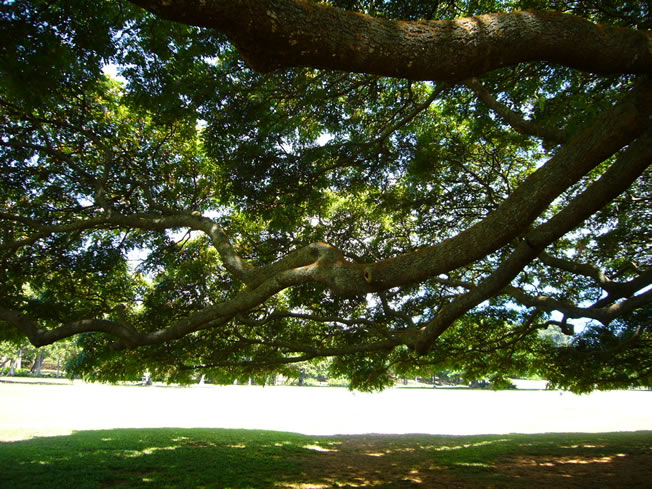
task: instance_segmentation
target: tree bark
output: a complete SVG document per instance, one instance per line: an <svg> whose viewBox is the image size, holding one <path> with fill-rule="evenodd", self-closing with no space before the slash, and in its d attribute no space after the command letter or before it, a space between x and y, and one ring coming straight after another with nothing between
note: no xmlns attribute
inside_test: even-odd
<svg viewBox="0 0 652 489"><path fill-rule="evenodd" d="M261 72L290 67L303 66L420 80L458 81L502 67L528 61L543 61L601 74L652 73L652 37L650 33L606 25L597 25L575 16L554 12L529 11L500 14L495 13L453 20L429 21L402 21L382 19L305 0L192 0L171 2L166 0L130 0L135 4L147 9L162 18L187 24L215 29L226 34L252 68Z"/></svg>
<svg viewBox="0 0 652 489"><path fill-rule="evenodd" d="M2 358L0 365L0 377L3 376L6 369L5 366L6 364L12 361L12 359L6 355L5 354Z"/></svg>

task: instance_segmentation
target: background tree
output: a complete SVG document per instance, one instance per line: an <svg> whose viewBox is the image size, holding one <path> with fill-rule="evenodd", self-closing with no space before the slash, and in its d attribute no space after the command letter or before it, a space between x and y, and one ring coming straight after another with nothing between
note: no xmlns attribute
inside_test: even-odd
<svg viewBox="0 0 652 489"><path fill-rule="evenodd" d="M78 334L80 351L69 366L75 373L106 380L132 378L147 368L155 376L188 382L198 369L220 380L296 373L296 363L331 356L331 374L347 376L355 389L383 388L396 376L443 370L462 371L468 378L535 372L573 390L652 384L650 336L650 185L652 88L649 76L652 66L649 6L639 2L487 1L416 2L251 0L97 2L20 0L2 4L0 106L0 221L0 332L5 336L25 335L38 347ZM565 346L539 334L553 324L572 340ZM102 69L108 62L118 66L125 84L106 77Z"/></svg>

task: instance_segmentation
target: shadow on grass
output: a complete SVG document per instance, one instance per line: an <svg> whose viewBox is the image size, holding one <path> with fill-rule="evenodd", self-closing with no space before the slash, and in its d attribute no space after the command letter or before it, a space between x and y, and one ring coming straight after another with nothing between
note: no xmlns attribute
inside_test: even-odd
<svg viewBox="0 0 652 489"><path fill-rule="evenodd" d="M248 489L277 488L298 488L302 489L363 487L386 488L479 488L483 487L508 488L555 487L647 488L652 477L652 433L509 435L461 437L420 435L373 435L334 437L315 437L268 431L213 429L121 429L78 432L65 436L0 443L0 487L27 489L152 488L188 489L193 488Z"/></svg>

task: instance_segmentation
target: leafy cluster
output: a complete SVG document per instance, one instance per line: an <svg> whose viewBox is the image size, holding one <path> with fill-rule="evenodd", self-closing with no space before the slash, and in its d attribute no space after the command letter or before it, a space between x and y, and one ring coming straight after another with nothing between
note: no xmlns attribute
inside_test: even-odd
<svg viewBox="0 0 652 489"><path fill-rule="evenodd" d="M650 282L650 172L645 172L631 186L524 266L507 288L470 308L423 350L415 336L450 305L487 279L524 243L524 235L474 261L419 282L342 297L319 281L298 281L289 287L279 285L266 299L240 305L262 288L229 268L229 247L252 267L266 267L313 243L325 243L341 252L341 260L357 264L382 262L456 237L494 213L524 181L620 100L639 80L634 75L602 76L536 61L503 68L463 83L425 82L300 67L261 75L249 69L227 38L208 29L164 21L126 2L18 0L2 4L0 19L0 291L0 337L16 339L18 316L49 332L66 323L79 337L80 354L70 364L74 373L110 381L136 377L145 370L171 381L188 381L198 369L220 381L277 374L299 375L298 363L332 357L331 375L348 377L354 389L379 389L391 384L395 376L455 369L470 379L488 377L499 383L510 375L537 374L574 390L652 384L649 303L641 300L612 320L601 321L590 311L640 296ZM446 19L498 11L547 8L633 29L650 28L640 2L480 1L332 1L331 5L391 19ZM617 153L575 182L532 222L532 228L560 213L613 165ZM568 340L555 343L541 332L559 326ZM154 340L159 331L183 331L161 343ZM527 130L505 117L505 112L529 124ZM108 66L117 69L118 79L106 74ZM131 333L148 339L130 344ZM100 326L83 330L86 319ZM123 331L115 337L108 323Z"/></svg>

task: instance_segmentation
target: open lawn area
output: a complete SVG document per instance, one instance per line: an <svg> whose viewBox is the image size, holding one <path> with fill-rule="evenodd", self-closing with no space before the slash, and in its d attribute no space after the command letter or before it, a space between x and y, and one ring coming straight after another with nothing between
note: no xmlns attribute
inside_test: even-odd
<svg viewBox="0 0 652 489"><path fill-rule="evenodd" d="M201 488L239 489L260 488L351 488L355 487L392 488L613 488L648 489L652 474L652 433L505 435L454 437L427 435L358 435L319 437L261 430L169 429L121 429L78 432L67 436L0 443L0 487L26 489L163 488L178 489Z"/></svg>
<svg viewBox="0 0 652 489"><path fill-rule="evenodd" d="M1 488L176 488L384 488L649 488L652 474L652 392L601 392L586 396L547 391L509 391L501 392L439 389L395 389L376 394L351 393L343 389L319 388L209 386L184 388L92 385L66 382L56 385L0 382L0 479Z"/></svg>

